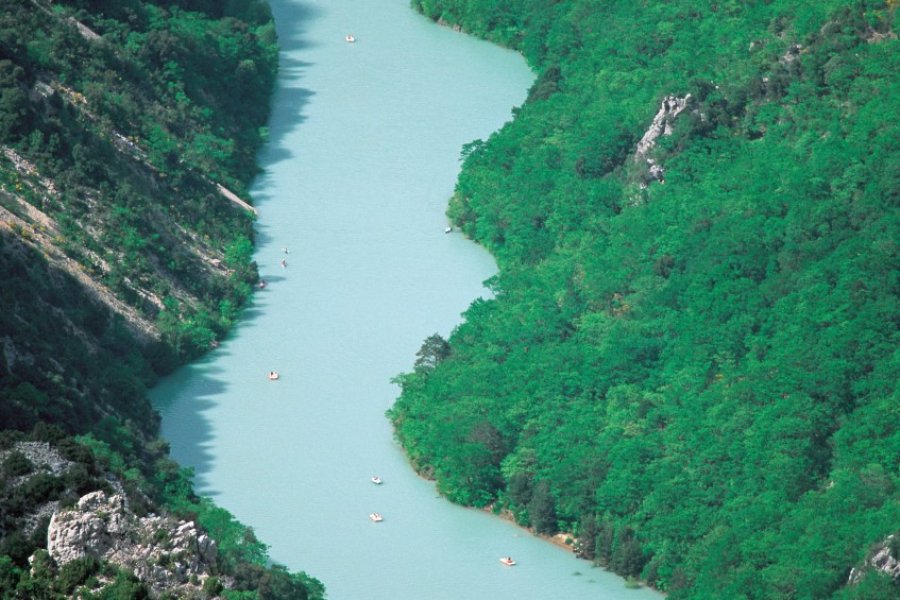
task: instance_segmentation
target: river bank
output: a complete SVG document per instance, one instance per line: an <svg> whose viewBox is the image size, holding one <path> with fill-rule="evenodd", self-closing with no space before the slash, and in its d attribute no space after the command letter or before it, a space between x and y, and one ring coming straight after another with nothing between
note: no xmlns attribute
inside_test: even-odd
<svg viewBox="0 0 900 600"><path fill-rule="evenodd" d="M330 599L473 599L565 597L577 600L624 592L622 580L595 569L589 577L572 577L584 567L575 557L493 516L449 504L411 470L384 414L399 393L391 378L410 368L423 339L436 331L445 337L459 322L459 315L475 297L489 294L480 283L495 273L495 262L485 251L458 235L445 235L445 207L454 187L462 145L489 135L511 117L511 109L522 102L533 77L521 57L431 23L410 11L404 0L375 3L282 0L272 3L282 47L281 73L270 126L270 144L259 158L265 170L252 191L259 211L256 259L267 285L230 338L206 358L174 375L155 390L166 436L178 461L196 468L198 487L254 527L277 561L312 574L326 585ZM504 569L497 557L515 555L518 568ZM282 377L270 383L264 375L274 368ZM279 267L286 246L290 251L287 268ZM385 521L374 524L367 515L380 512ZM369 481L375 472L385 480L379 487ZM344 41L350 31L356 43Z"/></svg>

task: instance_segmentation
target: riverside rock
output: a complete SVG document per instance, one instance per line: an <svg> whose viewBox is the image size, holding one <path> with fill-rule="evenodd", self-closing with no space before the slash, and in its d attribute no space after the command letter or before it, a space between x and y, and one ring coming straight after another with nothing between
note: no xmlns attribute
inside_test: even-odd
<svg viewBox="0 0 900 600"><path fill-rule="evenodd" d="M49 524L47 549L53 559L61 565L86 556L90 556L132 571L157 596L164 591L177 597L188 597L201 592L205 580L216 572L217 547L215 543L192 522L178 520L169 516L155 516L139 517L130 510L124 495L108 495L101 490L82 496L74 508L55 512Z"/></svg>

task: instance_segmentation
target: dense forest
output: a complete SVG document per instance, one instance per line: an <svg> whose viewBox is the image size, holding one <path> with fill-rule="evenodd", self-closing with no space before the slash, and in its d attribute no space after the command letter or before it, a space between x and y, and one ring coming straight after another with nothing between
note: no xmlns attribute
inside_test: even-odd
<svg viewBox="0 0 900 600"><path fill-rule="evenodd" d="M389 415L415 467L454 502L494 509L541 534L567 533L580 556L664 590L674 599L899 598L896 561L900 556L900 146L900 56L896 2L872 0L766 1L701 0L412 0L427 17L521 51L539 74L525 103L502 130L463 148L463 169L448 213L457 227L495 253L501 271L489 281L494 297L474 302L448 341L432 335L423 345L413 371L397 377L403 392Z"/></svg>
<svg viewBox="0 0 900 600"><path fill-rule="evenodd" d="M87 557L64 566L53 563L46 551L49 514L74 505L82 495L97 490L122 493L137 516L165 513L196 522L218 542L217 571L203 583L202 596L241 599L322 597L321 584L303 574L293 574L269 562L265 545L226 511L193 493L189 473L170 460L166 443L158 438L158 419L145 393L158 376L216 345L247 302L259 276L251 259L255 210L244 200L256 170L255 153L265 140L268 105L278 65L278 47L270 8L264 0L0 0L0 387L0 598L141 598L156 594L126 569ZM45 463L48 459L66 467L62 471Z"/></svg>

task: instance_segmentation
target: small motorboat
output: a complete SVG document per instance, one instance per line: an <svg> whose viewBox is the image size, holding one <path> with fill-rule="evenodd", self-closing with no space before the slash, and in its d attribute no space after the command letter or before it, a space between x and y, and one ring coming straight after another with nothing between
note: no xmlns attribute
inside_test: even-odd
<svg viewBox="0 0 900 600"><path fill-rule="evenodd" d="M451 233L453 230L454 229L450 226L449 226L445 228L444 233L447 234Z"/></svg>
<svg viewBox="0 0 900 600"><path fill-rule="evenodd" d="M501 563L507 566L512 566L516 565L516 562L510 557L504 557L499 559Z"/></svg>
<svg viewBox="0 0 900 600"><path fill-rule="evenodd" d="M270 371L268 375L268 379L271 380L278 380L280 376L278 372L276 371Z"/></svg>
<svg viewBox="0 0 900 600"><path fill-rule="evenodd" d="M261 289L265 289L267 285L267 282L264 280L260 280L258 283L258 288Z"/></svg>
<svg viewBox="0 0 900 600"><path fill-rule="evenodd" d="M354 43L356 40L356 38L351 34L347 34L344 38L347 43Z"/></svg>
<svg viewBox="0 0 900 600"><path fill-rule="evenodd" d="M374 512L369 515L369 518L374 522L379 522L383 521L383 517L380 513Z"/></svg>
<svg viewBox="0 0 900 600"><path fill-rule="evenodd" d="M380 485L384 482L383 481L378 475L371 477L371 479L370 479L373 484Z"/></svg>

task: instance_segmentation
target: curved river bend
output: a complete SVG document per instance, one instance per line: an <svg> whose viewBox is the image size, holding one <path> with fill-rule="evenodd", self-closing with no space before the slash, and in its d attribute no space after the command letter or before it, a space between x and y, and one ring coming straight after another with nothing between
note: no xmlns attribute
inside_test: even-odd
<svg viewBox="0 0 900 600"><path fill-rule="evenodd" d="M152 391L175 459L196 469L198 491L215 498L271 545L272 559L321 579L331 600L443 600L657 598L648 590L626 590L621 580L506 522L479 511L458 507L438 498L431 484L416 477L395 441L384 413L399 393L389 379L410 368L423 339L436 331L446 336L496 267L487 252L456 234L444 235L446 202L454 187L461 145L497 130L523 100L533 77L520 56L435 25L409 10L407 0L272 0L282 51L279 87L274 101L270 143L259 159L265 170L253 190L259 212L257 261L269 286L258 294L231 338L204 360L180 370ZM506 554L518 559L516 568L503 567L497 560ZM373 510L385 515L382 524L368 520ZM269 382L266 373L278 369L281 380ZM385 480L381 486L368 481L376 473Z"/></svg>

